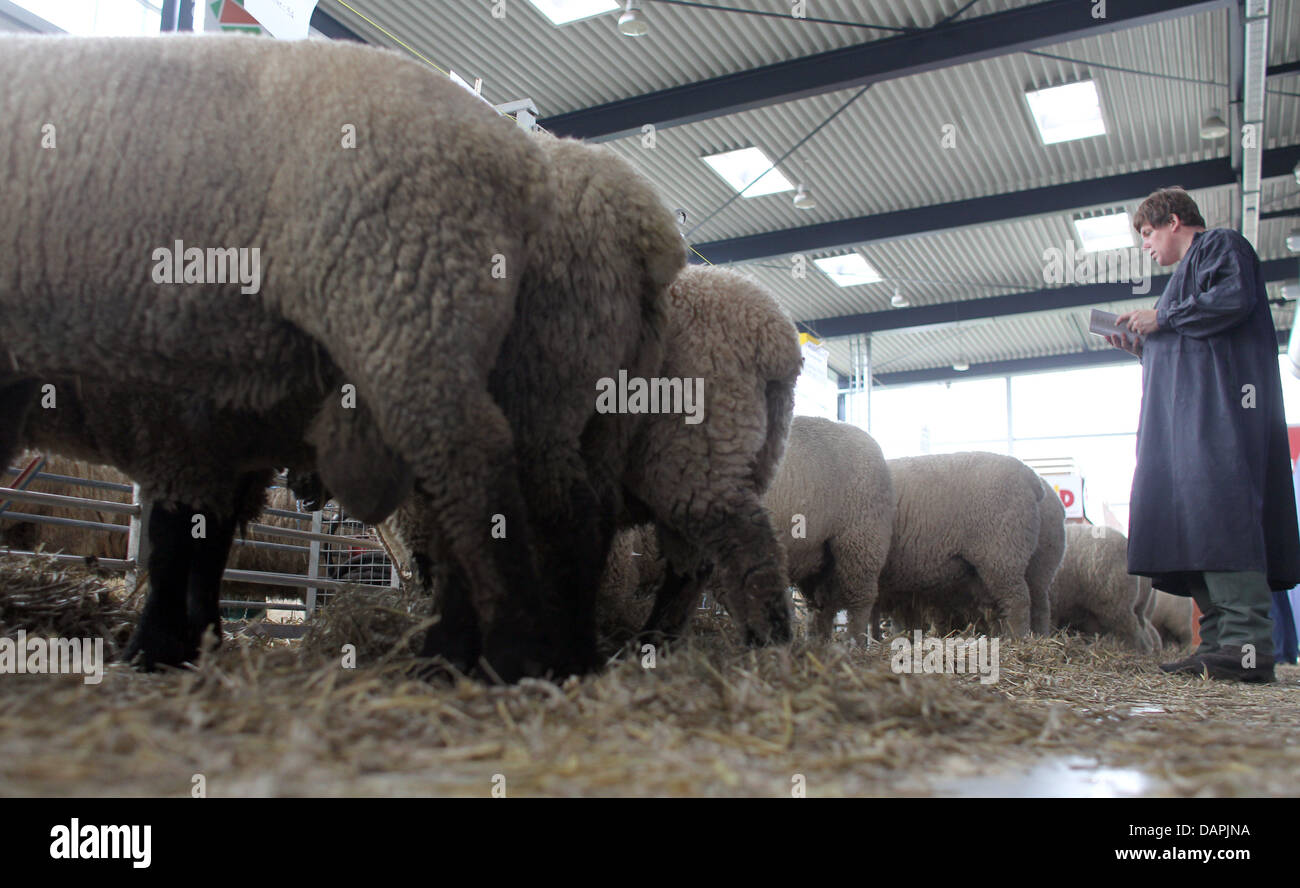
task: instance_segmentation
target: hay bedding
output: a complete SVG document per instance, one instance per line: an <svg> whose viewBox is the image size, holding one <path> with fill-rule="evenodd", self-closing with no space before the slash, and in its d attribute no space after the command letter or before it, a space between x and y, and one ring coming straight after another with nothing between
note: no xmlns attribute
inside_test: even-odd
<svg viewBox="0 0 1300 888"><path fill-rule="evenodd" d="M463 680L430 685L406 674L426 619L418 604L395 589L340 596L300 643L238 635L193 671L145 675L114 664L97 687L84 685L79 676L0 675L0 795L186 795L200 773L211 796L326 795L488 795L503 776L506 795L725 795L790 796L795 775L803 775L808 796L934 794L955 779L991 773L1020 774L1043 760L1083 754L1110 766L1135 766L1156 780L1154 792L1172 795L1293 795L1300 787L1298 669L1284 666L1277 687L1245 687L1156 674L1157 661L1104 643L1063 636L1001 645L1001 681L984 687L975 676L902 676L891 673L885 645L864 650L799 642L787 650L747 650L732 644L723 618L702 618L689 644L659 653L655 669L642 669L640 655L623 654L601 675L557 685L534 680L507 689ZM135 613L104 580L87 571L0 557L0 631L125 638ZM342 645L356 644L358 669L340 668Z"/></svg>

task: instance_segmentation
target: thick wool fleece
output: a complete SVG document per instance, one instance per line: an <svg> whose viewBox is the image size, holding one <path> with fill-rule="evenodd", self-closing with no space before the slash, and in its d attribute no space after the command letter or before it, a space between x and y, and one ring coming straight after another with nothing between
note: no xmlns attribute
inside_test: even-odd
<svg viewBox="0 0 1300 888"><path fill-rule="evenodd" d="M1040 542L1041 502L1047 492L1035 471L1014 458L986 452L969 452L893 459L888 462L896 496L897 508L889 555L880 579L880 611L898 622L916 627L927 621L943 628L965 619L974 609L988 607L996 611L1005 633L1018 638L1031 632L1031 592L1026 573Z"/></svg>
<svg viewBox="0 0 1300 888"><path fill-rule="evenodd" d="M0 114L10 125L0 143L7 213L0 217L0 370L0 445L9 448L37 385L53 378L108 378L147 389L168 385L224 408L269 414L288 399L308 398L325 407L313 365L281 358L300 335L316 343L370 409L383 440L410 468L438 518L448 548L483 600L517 602L503 613L486 615L502 640L501 674L545 670L555 658L560 626L537 627L527 519L508 422L488 393L488 375L510 326L528 247L546 223L554 191L544 155L521 130L451 83L393 52L351 44L202 37L102 39L16 37L0 44ZM260 250L261 290L244 294L239 283L155 283L156 249L198 247ZM327 438L335 426L323 410L308 435L330 489L348 489L349 443ZM154 112L159 107L207 108L179 130ZM510 529L506 539L493 539L494 515L503 515ZM212 84L221 83L223 102L211 103Z"/></svg>
<svg viewBox="0 0 1300 888"><path fill-rule="evenodd" d="M894 525L896 504L890 473L881 449L867 433L846 423L801 416L793 420L787 450L775 480L764 501L784 547L790 579L817 614L814 626L824 639L832 636L836 613L847 609L849 637L855 641L868 636L869 620L877 598L879 576L885 564Z"/></svg>
<svg viewBox="0 0 1300 888"><path fill-rule="evenodd" d="M690 423L680 412L649 415L633 445L625 479L632 521L654 521L669 572L646 628L669 636L682 632L699 596L698 580L711 568L713 585L747 640L753 643L784 642L791 638L791 604L785 577L784 555L761 499L775 475L785 449L793 411L793 391L802 363L796 330L771 293L748 276L724 268L693 266L684 269L670 288L667 344L660 377L681 379L685 386L702 379L704 401L701 421Z"/></svg>
<svg viewBox="0 0 1300 888"><path fill-rule="evenodd" d="M1071 629L1090 634L1113 635L1138 651L1149 652L1152 648L1145 618L1137 612L1142 579L1127 573L1127 538L1117 531L1103 526L1072 524L1066 528L1067 543L1064 560L1050 590L1054 627Z"/></svg>
<svg viewBox="0 0 1300 888"><path fill-rule="evenodd" d="M509 420L518 456L522 488L537 535L545 607L565 629L566 669L582 673L596 666L594 596L622 502L621 484L633 438L646 416L603 414L597 411L598 383L605 378L654 376L662 363L668 287L685 263L685 248L674 219L650 186L629 164L607 149L539 134L534 137L553 172L558 195L548 229L535 240L522 280L514 321L489 379L491 394ZM436 586L442 620L431 630L424 652L465 668L477 661L484 610L496 605L468 598L469 587L458 573L443 570L439 541L430 533L431 507L425 499L413 498L386 524L386 532L411 553L415 582L429 592Z"/></svg>

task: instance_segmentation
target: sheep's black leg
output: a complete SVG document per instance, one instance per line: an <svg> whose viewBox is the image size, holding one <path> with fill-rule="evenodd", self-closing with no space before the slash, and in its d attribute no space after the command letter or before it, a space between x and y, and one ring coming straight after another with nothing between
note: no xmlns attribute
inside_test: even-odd
<svg viewBox="0 0 1300 888"><path fill-rule="evenodd" d="M739 504L721 503L687 523L688 530L677 532L712 557L715 565L716 585L731 617L739 624L747 644L759 645L788 643L792 637L792 607L787 584L784 553L774 533L768 514L756 498L744 493Z"/></svg>
<svg viewBox="0 0 1300 888"><path fill-rule="evenodd" d="M460 673L468 673L477 662L480 652L480 629L471 598L469 586L462 572L455 565L445 564L438 569L427 554L417 553L412 558L413 579L417 588L436 589L439 621L430 627L425 637L421 657L440 658ZM437 581L433 579L437 570Z"/></svg>
<svg viewBox="0 0 1300 888"><path fill-rule="evenodd" d="M190 570L190 510L172 510L153 502L150 507L148 529L150 552L148 561L149 591L138 625L124 653L124 660L130 662L139 657L139 665L146 670L153 670L158 664L179 665L196 657L198 648L187 643L187 587Z"/></svg>
<svg viewBox="0 0 1300 888"><path fill-rule="evenodd" d="M7 468L10 460L14 457L20 448L26 417L38 391L38 384L36 380L25 380L0 386L0 468Z"/></svg>
<svg viewBox="0 0 1300 888"><path fill-rule="evenodd" d="M187 584L187 642L197 653L204 633L211 626L219 643L221 636L221 621L219 604L221 580L227 562L237 523L233 516L221 516L205 512L207 518L205 535L191 541L191 553Z"/></svg>
<svg viewBox="0 0 1300 888"><path fill-rule="evenodd" d="M543 669L558 678L592 671L596 666L595 598L613 535L612 510L607 510L589 479L578 446L573 442L545 440L541 430L526 430L519 437L529 445L519 449L520 479L537 548L541 581L529 609L519 606L515 614L502 617L516 624L510 632L490 626L484 641L484 656L491 664L514 658L509 649L517 645L522 637L536 638L544 648L540 654Z"/></svg>
<svg viewBox="0 0 1300 888"><path fill-rule="evenodd" d="M647 642L670 641L681 637L685 632L692 612L698 603L700 587L695 578L684 575L668 564L665 569L665 577L656 593L655 603L638 640Z"/></svg>

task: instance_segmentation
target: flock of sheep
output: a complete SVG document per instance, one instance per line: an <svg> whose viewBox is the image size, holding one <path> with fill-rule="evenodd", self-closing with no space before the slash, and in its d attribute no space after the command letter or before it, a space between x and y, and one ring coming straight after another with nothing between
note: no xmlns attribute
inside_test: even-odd
<svg viewBox="0 0 1300 888"><path fill-rule="evenodd" d="M1029 467L1012 457L987 452L967 452L887 460L871 437L854 426L800 415L792 421L785 456L763 500L785 550L788 578L812 612L815 631L821 638L833 637L837 613L847 611L847 638L853 641L879 638L882 627L930 627L944 633L972 626L1014 637L1060 629L1114 636L1140 652L1158 651L1164 644L1186 645L1191 635L1191 600L1152 591L1149 581L1127 575L1127 541L1121 533L1106 527L1065 523L1064 509L1056 492ZM654 527L647 525L621 533L611 553L600 599L602 631L618 642L643 625L650 596L663 584L664 561ZM710 578L701 586L725 602L731 588Z"/></svg>
<svg viewBox="0 0 1300 888"><path fill-rule="evenodd" d="M800 360L797 333L770 293L727 269L689 267L676 221L644 179L611 151L523 130L456 85L391 52L353 44L235 38L102 39L0 37L1 165L8 171L0 240L0 461L31 445L117 466L140 482L147 503L150 592L128 654L147 668L194 659L205 631L219 625L218 588L234 534L260 510L273 468L286 465L401 544L416 582L437 598L439 615L422 651L466 672L481 666L500 679L592 672L602 661L597 629L602 608L647 586L639 577L654 562L653 602L639 632L679 636L705 588L720 597L750 644L784 643L792 638L791 584L799 587L828 636L837 610L847 610L852 637L868 636L882 619L962 625L990 609L1008 635L1049 631L1057 614L1150 648L1149 595L1100 563L1114 556L1086 534L1066 538L1060 502L1028 466L997 454L958 454L887 461L865 432L830 421L791 417ZM246 294L238 281L154 282L150 255L175 243L261 250L261 290ZM596 394L608 379L702 382L703 410L692 422L679 410L602 410ZM183 132L160 109L188 109Z"/></svg>

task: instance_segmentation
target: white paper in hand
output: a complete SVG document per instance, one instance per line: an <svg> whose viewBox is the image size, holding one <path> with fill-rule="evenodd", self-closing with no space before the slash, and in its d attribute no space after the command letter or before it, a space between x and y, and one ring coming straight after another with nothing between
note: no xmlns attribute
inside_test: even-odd
<svg viewBox="0 0 1300 888"><path fill-rule="evenodd" d="M1096 309L1092 309L1090 316L1089 331L1102 337L1114 335L1125 336L1140 339L1142 338L1126 327L1115 324L1117 315Z"/></svg>

